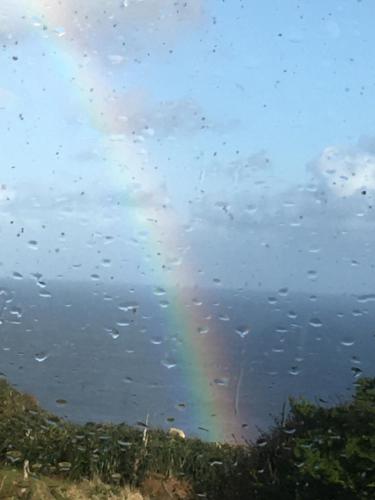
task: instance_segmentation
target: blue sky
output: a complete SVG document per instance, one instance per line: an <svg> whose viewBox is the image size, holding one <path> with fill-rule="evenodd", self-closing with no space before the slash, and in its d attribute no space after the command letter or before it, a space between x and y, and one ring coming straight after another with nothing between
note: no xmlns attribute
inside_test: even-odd
<svg viewBox="0 0 375 500"><path fill-rule="evenodd" d="M187 95L199 103L209 116L213 116L217 120L238 122L237 127L227 131L228 153L238 149L245 154L264 149L270 154L279 172L290 181L304 179L305 165L328 144L349 144L355 142L360 135L371 133L374 127L374 116L368 112L374 97L375 88L372 83L375 69L368 62L368 50L374 37L370 19L373 13L373 6L367 2L328 2L300 3L299 2L209 2L207 23L179 40L171 56L135 67L132 76L135 84L142 85L146 80L152 83L152 95L160 99L181 98ZM222 137L204 137L205 147L215 149Z"/></svg>
<svg viewBox="0 0 375 500"><path fill-rule="evenodd" d="M135 149L147 152L150 169L157 166L160 189L181 222L181 231L189 224L190 259L206 271L203 281L208 285L218 274L226 286L284 286L286 281L296 288L318 286L305 279L310 268L321 268L320 288L325 289L330 283L323 278L328 268L337 274L337 288L341 287L343 274L359 251L363 271L356 268L350 286L362 289L370 287L365 278L371 266L372 197L375 190L375 114L371 109L375 98L375 67L370 56L375 37L372 23L375 7L368 1L293 2L277 1L254 2L193 0L184 7L173 2L128 0L128 7L116 0L66 2L64 25L43 21L43 9L54 8L54 1L40 0L42 7L39 19L22 4L6 1L0 6L2 54L0 145L2 153L0 209L3 235L8 243L3 250L4 273L10 273L17 268L28 274L37 267L50 276L72 277L71 262L85 261L79 278L87 278L98 265L98 255L87 242L96 237L104 245L106 235L113 234L117 242L114 251L106 250L113 263L111 273L125 268L129 281L152 280L144 269L142 277L128 267L145 269L138 247L133 244L142 228L133 226L131 212L137 208L126 202L133 187L117 183L104 156L109 142L90 120L68 73L60 68L60 58L52 56L56 46L54 39L65 31L65 38L73 36L102 70L128 118L124 133L128 141L137 138ZM34 254L16 235L15 225L29 227L30 238L40 241L40 251ZM58 262L52 247L63 231L66 235ZM296 260L305 269L301 276L293 276ZM308 252L317 242L325 252ZM342 241L336 232L350 232ZM227 273L229 260L238 264ZM358 251L358 233L364 238ZM265 248L271 248L265 260Z"/></svg>

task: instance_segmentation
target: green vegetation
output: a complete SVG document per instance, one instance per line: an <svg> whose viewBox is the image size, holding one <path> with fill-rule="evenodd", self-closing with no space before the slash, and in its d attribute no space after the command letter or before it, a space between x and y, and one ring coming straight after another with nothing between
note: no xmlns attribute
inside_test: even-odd
<svg viewBox="0 0 375 500"><path fill-rule="evenodd" d="M258 445L254 450L254 455L262 471L254 473L256 498L273 498L310 500L329 499L351 500L356 499L375 499L375 379L364 378L356 384L356 391L352 401L329 408L323 408L303 400L292 400L289 416L284 424L279 423L272 432L263 436L267 443L263 448Z"/></svg>
<svg viewBox="0 0 375 500"><path fill-rule="evenodd" d="M289 415L264 434L251 446L236 446L203 442L196 439L182 439L159 430L142 431L125 425L106 425L89 423L85 425L72 424L42 410L31 396L20 394L1 379L0 383L0 498L18 498L18 493L3 493L11 481L12 474L19 474L22 487L25 459L30 465L29 489L22 498L33 498L31 491L42 484L48 489L49 498L195 498L198 493L208 499L321 500L375 499L375 379L362 379L357 384L353 400L330 408L324 408L303 400L291 400ZM144 496L130 491L125 488L139 488ZM76 495L69 496L69 488L75 487Z"/></svg>
<svg viewBox="0 0 375 500"><path fill-rule="evenodd" d="M31 500L52 500L56 499L93 500L145 500L146 498L142 494L127 487L123 487L105 484L97 478L90 481L84 480L78 483L74 483L57 477L49 477L43 476L24 478L22 472L13 468L6 467L0 469L0 499L12 499L21 498Z"/></svg>

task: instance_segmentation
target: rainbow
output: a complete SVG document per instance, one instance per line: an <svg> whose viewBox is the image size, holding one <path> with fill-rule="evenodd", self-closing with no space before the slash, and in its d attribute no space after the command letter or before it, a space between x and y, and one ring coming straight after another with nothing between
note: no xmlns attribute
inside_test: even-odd
<svg viewBox="0 0 375 500"><path fill-rule="evenodd" d="M184 238L184 231L173 209L160 203L151 206L137 205L137 197L132 202L137 206L133 223L147 233L146 248L150 258L150 272L156 274L155 281L165 289L168 299L168 331L176 334L181 343L179 363L191 397L194 414L194 426L207 428L206 438L215 441L241 440L241 416L237 410L235 402L238 376L231 379L225 384L216 383L228 369L228 362L223 335L215 327L202 333L207 322L213 323L203 304L192 304L191 291L194 287L194 272L187 256L189 247ZM44 33L47 54L55 60L57 70L62 78L70 79L70 87L75 89L81 106L87 115L91 124L100 134L108 154L107 162L116 183L124 192L128 192L129 184L137 184L144 190L162 198L160 182L150 164L146 152L133 142L130 135L124 134L124 124L120 117L121 99L113 89L115 84L98 58L82 42L78 28L73 25L72 14L66 6L66 2L57 2L52 5L46 0L27 0L23 12L27 12L31 21L37 16L46 27L47 31L40 30L42 38ZM47 36L60 26L69 27L73 32L54 32L53 36ZM179 259L177 264L169 264L177 255Z"/></svg>

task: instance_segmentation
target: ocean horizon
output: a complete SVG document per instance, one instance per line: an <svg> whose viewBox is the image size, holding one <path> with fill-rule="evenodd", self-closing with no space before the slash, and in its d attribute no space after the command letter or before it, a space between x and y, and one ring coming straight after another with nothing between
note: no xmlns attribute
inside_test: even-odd
<svg viewBox="0 0 375 500"><path fill-rule="evenodd" d="M45 284L41 276L33 280L2 280L0 292L1 330L0 371L16 388L34 394L44 408L75 422L93 421L136 424L147 421L150 426L166 428L173 426L181 428L189 435L206 439L211 426L220 421L221 415L204 413L193 396L200 388L191 386L200 382L186 376L186 364L196 362L183 356L185 335L211 335L211 342L220 342L225 353L225 366L214 366L208 372L220 374L208 383L228 391L234 418L241 411L241 435L235 434L238 440L254 440L261 430L266 430L281 413L290 396L307 398L325 406L350 397L356 380L363 375L374 376L375 372L369 347L374 340L375 311L371 307L372 295L307 294L280 289L276 293L245 290L227 290L222 287L185 290L184 297L188 297L185 315L193 308L199 308L207 320L198 331L185 332L172 329L168 321L169 310L168 291L146 286L105 284L98 282L79 283L51 281ZM209 355L206 362L213 363Z"/></svg>

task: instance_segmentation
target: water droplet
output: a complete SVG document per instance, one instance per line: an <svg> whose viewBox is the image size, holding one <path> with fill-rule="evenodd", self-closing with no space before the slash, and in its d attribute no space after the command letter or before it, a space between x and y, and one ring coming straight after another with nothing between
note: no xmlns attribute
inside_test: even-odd
<svg viewBox="0 0 375 500"><path fill-rule="evenodd" d="M256 213L257 209L258 208L254 205L250 205L250 204L246 206L245 210L248 214L252 215Z"/></svg>
<svg viewBox="0 0 375 500"><path fill-rule="evenodd" d="M105 244L109 244L113 242L114 241L114 237L109 235L107 236L105 236L104 241Z"/></svg>
<svg viewBox="0 0 375 500"><path fill-rule="evenodd" d="M288 329L284 327L280 326L281 327L277 327L275 331L279 334L284 335L287 333L288 333Z"/></svg>
<svg viewBox="0 0 375 500"><path fill-rule="evenodd" d="M322 323L320 319L315 317L315 318L310 319L309 324L311 326L315 328L320 328L322 325Z"/></svg>
<svg viewBox="0 0 375 500"><path fill-rule="evenodd" d="M30 240L28 243L29 248L33 250L37 250L38 248L38 242L35 240Z"/></svg>
<svg viewBox="0 0 375 500"><path fill-rule="evenodd" d="M109 333L114 340L118 339L120 335L119 330L115 328L111 328L109 331Z"/></svg>
<svg viewBox="0 0 375 500"><path fill-rule="evenodd" d="M132 443L128 441L118 440L117 443L122 447L128 447L132 446Z"/></svg>
<svg viewBox="0 0 375 500"><path fill-rule="evenodd" d="M224 314L219 315L218 318L221 321L225 322L230 321L230 319L229 315L224 313Z"/></svg>
<svg viewBox="0 0 375 500"><path fill-rule="evenodd" d="M62 27L57 27L53 30L54 32L59 37L63 37L65 34L65 29Z"/></svg>
<svg viewBox="0 0 375 500"><path fill-rule="evenodd" d="M118 320L116 323L117 326L122 327L126 327L130 326L131 322L128 319L125 318Z"/></svg>
<svg viewBox="0 0 375 500"><path fill-rule="evenodd" d="M320 253L321 249L318 247L311 247L309 250L309 252L314 254L319 253Z"/></svg>
<svg viewBox="0 0 375 500"><path fill-rule="evenodd" d="M365 303L375 301L375 294L364 294L366 295L361 295L357 297L358 302L363 303Z"/></svg>
<svg viewBox="0 0 375 500"><path fill-rule="evenodd" d="M299 375L300 374L300 370L296 367L292 367L288 372L290 375L295 376Z"/></svg>
<svg viewBox="0 0 375 500"><path fill-rule="evenodd" d="M259 447L265 447L267 444L267 440L265 439L261 438L256 441L256 445Z"/></svg>
<svg viewBox="0 0 375 500"><path fill-rule="evenodd" d="M162 296L166 294L166 290L164 288L160 287L156 287L154 290L154 295L158 296Z"/></svg>
<svg viewBox="0 0 375 500"><path fill-rule="evenodd" d="M40 352L40 353L35 354L34 358L37 362L41 363L45 361L49 356L49 354L44 352Z"/></svg>
<svg viewBox="0 0 375 500"><path fill-rule="evenodd" d="M355 341L353 339L349 338L345 338L341 340L340 344L345 347L350 347L354 345L355 343Z"/></svg>
<svg viewBox="0 0 375 500"><path fill-rule="evenodd" d="M14 306L16 307L12 307L9 312L12 317L17 320L21 319L23 314L22 308Z"/></svg>
<svg viewBox="0 0 375 500"><path fill-rule="evenodd" d="M276 347L274 348L272 348L272 352L277 353L283 353L285 351L284 348Z"/></svg>
<svg viewBox="0 0 375 500"><path fill-rule="evenodd" d="M355 378L357 378L361 376L362 372L362 370L360 368L356 367L351 367L351 370Z"/></svg>
<svg viewBox="0 0 375 500"><path fill-rule="evenodd" d="M23 275L21 273L17 272L13 272L13 275L12 275L14 279L21 280L23 279Z"/></svg>
<svg viewBox="0 0 375 500"><path fill-rule="evenodd" d="M155 345L159 345L163 343L163 340L161 336L155 336L150 339L150 342Z"/></svg>
<svg viewBox="0 0 375 500"><path fill-rule="evenodd" d="M316 271L314 270L309 270L307 273L308 279L313 280L311 281L315 281L317 279L317 275L318 276Z"/></svg>
<svg viewBox="0 0 375 500"><path fill-rule="evenodd" d="M219 377L221 378L216 378L214 379L214 383L219 386L223 386L227 387L229 383L229 378L227 377Z"/></svg>
<svg viewBox="0 0 375 500"><path fill-rule="evenodd" d="M6 288L0 288L0 297L2 297L6 299L10 299L9 298L11 294L10 290L9 290Z"/></svg>
<svg viewBox="0 0 375 500"><path fill-rule="evenodd" d="M285 428L284 427L283 432L288 435L293 435L296 431L296 429L294 428Z"/></svg>
<svg viewBox="0 0 375 500"><path fill-rule="evenodd" d="M6 452L6 457L11 463L15 463L21 461L23 457L21 452L16 450L11 450Z"/></svg>
<svg viewBox="0 0 375 500"><path fill-rule="evenodd" d="M160 307L164 309L169 307L170 304L168 300L161 300L159 303Z"/></svg>
<svg viewBox="0 0 375 500"><path fill-rule="evenodd" d="M167 357L161 361L162 366L166 367L168 370L173 368L177 366L177 365L176 361L172 358L168 356L169 357Z"/></svg>
<svg viewBox="0 0 375 500"><path fill-rule="evenodd" d="M284 296L282 297L287 296L289 291L287 287L283 287L278 290L278 295L282 296Z"/></svg>
<svg viewBox="0 0 375 500"><path fill-rule="evenodd" d="M136 313L139 307L139 304L136 302L122 302L124 303L120 303L118 307L119 310L127 312L130 311L134 313Z"/></svg>
<svg viewBox="0 0 375 500"><path fill-rule="evenodd" d="M62 406L66 405L68 402L67 400L60 398L56 400L56 404Z"/></svg>
<svg viewBox="0 0 375 500"><path fill-rule="evenodd" d="M71 463L69 462L59 462L58 465L59 470L65 472L69 471L71 468Z"/></svg>
<svg viewBox="0 0 375 500"><path fill-rule="evenodd" d="M235 331L241 338L245 338L249 333L250 332L250 328L249 327L244 325L241 325L237 327Z"/></svg>
<svg viewBox="0 0 375 500"><path fill-rule="evenodd" d="M209 328L207 327L199 327L198 326L197 331L200 335L204 335L208 333L209 332Z"/></svg>

